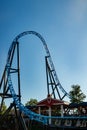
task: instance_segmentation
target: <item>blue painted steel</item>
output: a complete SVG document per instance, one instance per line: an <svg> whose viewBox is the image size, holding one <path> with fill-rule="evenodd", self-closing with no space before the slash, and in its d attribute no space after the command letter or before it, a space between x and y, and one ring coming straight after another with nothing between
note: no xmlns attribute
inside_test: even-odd
<svg viewBox="0 0 87 130"><path fill-rule="evenodd" d="M13 41L12 45L13 47L14 43L16 44L18 40L19 39L23 36L30 34L32 34L38 37L38 39L39 37L42 42L46 52L47 58L48 56L48 61L53 74L56 85L55 90L57 86L58 86L65 96L69 97L70 99L70 96L65 90L62 86L58 78L57 74L55 70L54 64L53 64L51 56L48 48L46 42L42 36L38 33L34 31L26 31L22 33L17 36ZM11 48L12 48L12 47L11 46Z"/></svg>
<svg viewBox="0 0 87 130"><path fill-rule="evenodd" d="M42 123L47 124L49 118L59 118L57 117L51 117L38 114L35 113L25 107L19 100L19 99L16 94L12 83L10 72L11 67L10 65L11 61L11 57L14 46L17 44L19 38L28 34L33 34L40 38L40 39L42 42L46 51L46 52L50 66L53 71L54 69L53 74L55 78L56 84L59 84L59 87L64 94L68 96L69 96L68 94L61 85L57 77L56 71L55 70L54 65L51 58L50 53L49 51L46 43L42 36L38 33L34 31L27 31L25 32L24 32L18 35L13 41L9 49L8 54L6 66L7 77L8 79L8 84L10 91L11 94L15 103L21 112L22 112L30 118L30 119L39 121L40 122L44 122Z"/></svg>

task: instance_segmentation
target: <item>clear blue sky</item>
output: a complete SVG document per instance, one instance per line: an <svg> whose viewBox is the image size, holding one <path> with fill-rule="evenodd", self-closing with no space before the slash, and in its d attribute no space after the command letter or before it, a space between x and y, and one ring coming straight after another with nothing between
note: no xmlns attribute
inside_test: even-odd
<svg viewBox="0 0 87 130"><path fill-rule="evenodd" d="M15 1L10 0L6 1L7 0L0 0L0 78L1 78L4 68L6 61L8 50L15 36L24 31L29 30L33 30L39 33L43 36L46 41L51 54L54 65L59 79L62 85L68 93L71 89L71 85L75 85L78 84L80 85L83 92L87 95L87 0L18 0L13 0ZM21 57L21 64L22 68L21 73L21 88L22 94L23 100L22 98L23 103L27 102L30 98L37 98L39 101L47 96L46 82L44 58L45 52L41 42L34 36L28 36L21 40L22 44L20 45Z"/></svg>

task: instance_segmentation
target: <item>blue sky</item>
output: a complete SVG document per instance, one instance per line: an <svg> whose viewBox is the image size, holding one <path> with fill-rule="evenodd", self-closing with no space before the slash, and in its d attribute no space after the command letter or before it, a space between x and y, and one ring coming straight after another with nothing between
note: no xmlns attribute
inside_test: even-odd
<svg viewBox="0 0 87 130"><path fill-rule="evenodd" d="M35 31L41 34L44 38L45 39L51 54L52 59L59 79L62 85L68 93L71 89L71 85L76 84L74 85L78 84L82 87L81 88L85 95L87 95L86 89L87 87L87 1L85 0L71 0L73 1L67 0L18 0L13 1L11 0L8 1L4 0L0 0L0 78L1 78L4 68L6 61L8 50L11 44L13 39L20 33L24 31L31 30ZM22 98L23 103L27 102L30 98L37 98L39 101L47 96L46 82L45 69L45 65L44 60L45 52L41 42L34 36L28 36L21 40L22 44L20 45L21 57L21 64L22 68L21 73L21 88L22 94L23 100Z"/></svg>

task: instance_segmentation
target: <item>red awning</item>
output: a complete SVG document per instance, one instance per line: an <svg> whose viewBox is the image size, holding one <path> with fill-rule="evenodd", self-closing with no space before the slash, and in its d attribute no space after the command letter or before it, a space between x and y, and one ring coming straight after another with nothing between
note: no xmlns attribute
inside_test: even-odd
<svg viewBox="0 0 87 130"><path fill-rule="evenodd" d="M53 106L56 105L54 106L59 105L67 105L69 104L65 102L60 100L51 98L52 97L48 97L44 99L37 103L37 106L49 106L47 107L52 106Z"/></svg>

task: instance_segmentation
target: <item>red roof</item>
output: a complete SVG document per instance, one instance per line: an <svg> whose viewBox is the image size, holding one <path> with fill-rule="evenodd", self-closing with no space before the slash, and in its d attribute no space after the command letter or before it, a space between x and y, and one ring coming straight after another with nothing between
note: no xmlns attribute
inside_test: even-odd
<svg viewBox="0 0 87 130"><path fill-rule="evenodd" d="M48 97L44 99L37 103L37 106L46 106L50 107L48 106L59 105L69 105L67 104L63 101L56 99L50 98L52 97Z"/></svg>

